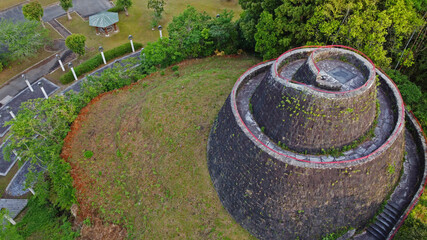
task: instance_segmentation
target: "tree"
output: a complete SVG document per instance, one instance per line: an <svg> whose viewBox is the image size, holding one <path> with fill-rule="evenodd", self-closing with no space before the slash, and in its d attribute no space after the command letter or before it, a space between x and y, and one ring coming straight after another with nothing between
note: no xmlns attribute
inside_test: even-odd
<svg viewBox="0 0 427 240"><path fill-rule="evenodd" d="M45 45L48 39L48 30L41 27L37 21L32 21L14 22L10 20L4 19L0 19L0 60L5 67L8 61L9 62L33 56L37 51L41 47Z"/></svg>
<svg viewBox="0 0 427 240"><path fill-rule="evenodd" d="M185 56L192 57L197 57L201 56L201 52L205 52L202 48L206 46L204 42L206 38L202 35L202 31L207 28L211 19L205 12L201 13L197 12L194 7L189 7L185 10L179 15L173 18L172 22L168 25L168 29L169 37L172 42L177 45L180 50Z"/></svg>
<svg viewBox="0 0 427 240"><path fill-rule="evenodd" d="M70 14L69 11L70 8L73 7L72 0L60 0L60 5L67 14L68 20L71 20L72 19Z"/></svg>
<svg viewBox="0 0 427 240"><path fill-rule="evenodd" d="M125 11L126 16L130 15L128 13L127 7L128 8L130 8L132 5L132 0L117 0L116 5L119 6L123 7Z"/></svg>
<svg viewBox="0 0 427 240"><path fill-rule="evenodd" d="M81 56L85 54L85 44L86 38L84 35L78 34L73 34L67 37L65 43L68 48L75 53L76 53Z"/></svg>
<svg viewBox="0 0 427 240"><path fill-rule="evenodd" d="M277 48L278 42L277 32L276 30L275 23L271 14L264 10L261 15L258 23L256 27L257 31L254 37L256 42L255 51L260 52L263 56L264 60L271 59L277 57L280 53Z"/></svg>
<svg viewBox="0 0 427 240"><path fill-rule="evenodd" d="M257 30L256 27L258 23L260 16L263 11L266 11L274 16L275 15L274 10L282 4L282 0L266 0L262 1L256 0L239 0L239 3L244 11L242 12L239 20L238 21L243 37L246 41L247 45L254 48L256 43L254 37Z"/></svg>
<svg viewBox="0 0 427 240"><path fill-rule="evenodd" d="M25 18L29 20L40 21L43 27L45 27L45 26L42 19L43 15L43 10L42 6L39 2L35 1L24 5L22 8L23 14Z"/></svg>
<svg viewBox="0 0 427 240"><path fill-rule="evenodd" d="M159 21L162 17L162 14L164 10L165 1L163 0L148 0L147 7L149 9L153 9L153 16L151 24L151 27L153 27L157 26Z"/></svg>

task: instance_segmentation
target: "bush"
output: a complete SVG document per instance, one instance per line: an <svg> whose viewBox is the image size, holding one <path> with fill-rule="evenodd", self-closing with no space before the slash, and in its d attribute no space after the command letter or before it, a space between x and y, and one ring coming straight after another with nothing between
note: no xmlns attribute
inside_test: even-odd
<svg viewBox="0 0 427 240"><path fill-rule="evenodd" d="M65 45L72 51L80 56L85 54L85 46L86 38L84 35L80 34L71 34L71 35L67 37L65 41Z"/></svg>
<svg viewBox="0 0 427 240"><path fill-rule="evenodd" d="M101 55L102 54L98 54L90 59L75 67L74 69L76 73L77 77L78 77L95 69L104 63L103 62ZM118 57L122 56L128 53L132 52L131 46L130 43L126 43L110 50L104 52L105 57L107 62L108 61ZM74 81L74 78L71 71L68 72L62 76L60 78L61 83L66 84L71 82ZM136 50L142 48L142 44L140 43L134 43L134 46Z"/></svg>
<svg viewBox="0 0 427 240"><path fill-rule="evenodd" d="M1 73L3 69L3 65L1 61L0 63L0 71Z"/></svg>
<svg viewBox="0 0 427 240"><path fill-rule="evenodd" d="M197 12L194 7L188 7L184 12L174 18L168 27L169 38L164 38L152 43L148 43L141 53L141 66L140 68L142 72L148 74L156 71L159 67L163 68L188 58L192 58L210 56L216 51L223 51L227 54L236 53L238 46L238 35L236 25L232 20L233 16L233 12L223 11L218 18L213 18L205 13Z"/></svg>
<svg viewBox="0 0 427 240"><path fill-rule="evenodd" d="M119 6L117 5L113 7L108 10L108 12L118 12L116 13L123 11L124 11L124 10L123 6Z"/></svg>

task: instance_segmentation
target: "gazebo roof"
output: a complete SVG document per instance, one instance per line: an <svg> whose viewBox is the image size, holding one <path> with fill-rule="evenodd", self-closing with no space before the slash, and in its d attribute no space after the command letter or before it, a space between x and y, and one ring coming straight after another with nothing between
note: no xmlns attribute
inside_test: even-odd
<svg viewBox="0 0 427 240"><path fill-rule="evenodd" d="M90 16L89 19L89 25L91 26L104 28L109 26L119 21L118 14L119 13L111 12L101 12L101 13L94 15Z"/></svg>

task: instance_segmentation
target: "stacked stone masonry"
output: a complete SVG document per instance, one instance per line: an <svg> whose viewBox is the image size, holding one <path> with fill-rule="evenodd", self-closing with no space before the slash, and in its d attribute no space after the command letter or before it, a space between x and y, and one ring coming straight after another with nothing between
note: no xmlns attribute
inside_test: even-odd
<svg viewBox="0 0 427 240"><path fill-rule="evenodd" d="M255 236L262 239L318 239L327 234L349 226L359 228L365 225L374 215L386 197L393 189L398 181L404 157L405 136L404 132L403 105L397 90L387 79L383 79L382 90L388 94L395 108L389 112L394 115L393 130L387 137L385 143L372 152L358 159L344 160L340 162L321 162L323 155L306 155L307 152L318 152L321 148L339 147L352 142L364 134L372 125L375 119L376 99L376 82L367 84L352 92L344 94L316 92L303 84L287 82L275 75L278 66L283 67L297 60L302 67L301 56L309 56L314 49L303 49L288 53L289 59L283 56L276 62L271 62L254 68L245 73L236 84L221 110L212 128L208 143L208 167L214 186L223 205L235 220ZM238 111L239 104L245 104L236 96L247 93L251 86L256 88L253 95L244 97L249 98L247 112ZM248 117L251 113L262 131L257 132L249 126ZM277 147L278 140L283 143L298 154ZM258 86L253 86L256 78L262 79ZM308 156L301 159L297 156Z"/></svg>

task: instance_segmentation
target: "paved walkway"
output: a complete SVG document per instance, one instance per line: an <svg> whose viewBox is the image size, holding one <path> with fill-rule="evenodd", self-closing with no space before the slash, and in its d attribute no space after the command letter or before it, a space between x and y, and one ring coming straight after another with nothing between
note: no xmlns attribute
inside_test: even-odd
<svg viewBox="0 0 427 240"><path fill-rule="evenodd" d="M22 12L22 5L24 4L21 4L14 7L10 8L9 8L3 11L0 11L0 19L7 19L11 20L15 22L20 21L25 21L25 18Z"/></svg>
<svg viewBox="0 0 427 240"><path fill-rule="evenodd" d="M59 63L56 59L54 52L52 55L24 73L29 82L33 83L42 77L53 71L55 69L59 67ZM0 100L8 96L14 96L26 88L28 87L25 82L19 74L13 78L3 85L0 89ZM59 54L61 58L64 63L70 61L74 58L74 54L69 50L62 50Z"/></svg>
<svg viewBox="0 0 427 240"><path fill-rule="evenodd" d="M67 29L55 19L53 19L48 22L55 30L59 32L60 36L61 34L64 39L66 39L70 34L71 36L71 32Z"/></svg>
<svg viewBox="0 0 427 240"><path fill-rule="evenodd" d="M5 208L9 210L9 215L11 218L15 218L22 210L27 204L28 200L26 199L0 199L0 209L1 209Z"/></svg>
<svg viewBox="0 0 427 240"><path fill-rule="evenodd" d="M0 149L0 176L6 176L18 159L13 153L11 154L10 159L11 157L10 161L6 161L3 154L4 147L8 144L8 140L5 141L5 142L1 144Z"/></svg>

